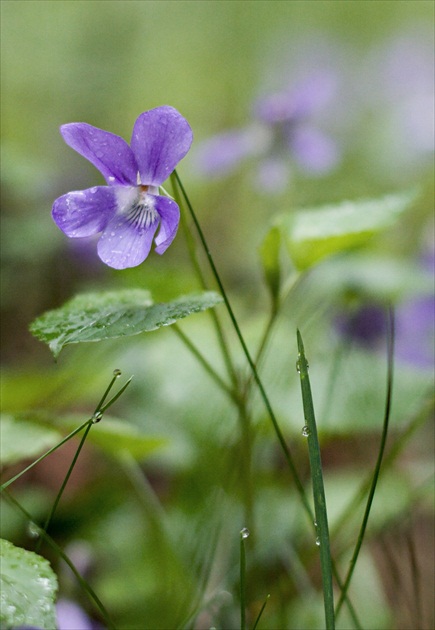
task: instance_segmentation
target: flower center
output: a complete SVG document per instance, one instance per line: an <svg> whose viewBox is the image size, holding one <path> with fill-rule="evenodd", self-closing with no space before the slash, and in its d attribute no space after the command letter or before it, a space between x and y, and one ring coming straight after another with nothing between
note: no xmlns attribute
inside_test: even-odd
<svg viewBox="0 0 435 630"><path fill-rule="evenodd" d="M140 185L138 189L139 194L127 211L126 214L127 221L135 227L138 230L147 229L157 220L159 215L155 208L155 203L153 195L147 194L148 186Z"/></svg>

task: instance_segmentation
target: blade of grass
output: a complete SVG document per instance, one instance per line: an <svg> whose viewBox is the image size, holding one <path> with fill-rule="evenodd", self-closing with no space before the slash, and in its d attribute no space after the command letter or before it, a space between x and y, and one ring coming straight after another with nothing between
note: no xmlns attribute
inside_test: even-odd
<svg viewBox="0 0 435 630"><path fill-rule="evenodd" d="M204 250L213 275L223 298L229 316L239 341L268 414L285 457L287 465L292 475L298 493L305 511L311 523L313 519L312 509L306 495L305 489L297 471L296 465L289 448L281 431L274 412L255 364L248 349L247 345L241 331L228 297L210 251L207 242L187 193L180 179L176 170L173 173L173 178L176 182L181 192L194 224L202 246Z"/></svg>
<svg viewBox="0 0 435 630"><path fill-rule="evenodd" d="M3 492L10 485L40 462L51 454L59 448L83 429L90 423L90 420L86 420L83 424L78 427L69 434L60 442L46 452L20 472L0 486L0 491Z"/></svg>
<svg viewBox="0 0 435 630"><path fill-rule="evenodd" d="M91 600L93 600L101 614L104 622L107 626L108 630L115 630L115 626L108 612L103 604L92 588L84 578L80 574L70 559L49 535L40 528L36 526L36 530L38 533L53 550L61 557L71 570L82 588L87 594ZM29 523L33 523L33 518L17 500L6 490L4 494L5 499L25 516Z"/></svg>
<svg viewBox="0 0 435 630"><path fill-rule="evenodd" d="M388 308L387 325L387 382L385 406L383 426L379 450L370 488L366 506L361 526L354 551L351 559L347 575L346 575L336 609L336 615L338 616L349 587L365 534L372 504L378 481L387 439L391 408L393 385L394 347L394 313L392 307Z"/></svg>
<svg viewBox="0 0 435 630"><path fill-rule="evenodd" d="M256 629L261 618L268 601L270 598L270 594L268 594L260 610L252 630L256 630Z"/></svg>
<svg viewBox="0 0 435 630"><path fill-rule="evenodd" d="M46 532L53 518L58 505L69 480L92 425L101 420L106 409L110 407L120 396L131 382L131 377L123 386L112 398L109 402L102 406L111 390L115 381L121 374L120 370L115 370L111 381L102 398L98 404L91 418L88 422L84 433L63 481L50 511L44 524L43 529ZM42 542L42 537L40 537L36 546L36 552L39 552Z"/></svg>
<svg viewBox="0 0 435 630"><path fill-rule="evenodd" d="M332 577L332 568L328 524L321 459L310 383L308 373L308 363L306 359L302 338L298 329L297 338L299 356L297 365L300 378L305 421L304 434L308 439L308 448L314 500L318 537L316 541L320 548L320 556L326 626L327 630L333 630L335 626Z"/></svg>
<svg viewBox="0 0 435 630"><path fill-rule="evenodd" d="M246 564L245 541L249 535L249 531L247 528L243 528L240 532L240 602L241 624L241 630L246 630Z"/></svg>

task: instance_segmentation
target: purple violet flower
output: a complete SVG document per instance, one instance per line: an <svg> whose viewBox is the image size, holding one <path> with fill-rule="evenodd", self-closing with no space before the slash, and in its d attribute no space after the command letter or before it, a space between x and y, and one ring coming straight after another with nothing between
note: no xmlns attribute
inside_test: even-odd
<svg viewBox="0 0 435 630"><path fill-rule="evenodd" d="M282 192L290 179L292 161L303 171L318 176L330 172L336 165L339 160L338 146L332 138L321 131L316 124L316 119L331 103L337 91L337 78L334 72L321 71L309 74L288 89L270 93L264 96L254 104L253 122L245 127L219 134L203 142L197 150L197 170L205 175L217 177L229 174L245 160L251 158L258 158L256 181L269 192Z"/></svg>
<svg viewBox="0 0 435 630"><path fill-rule="evenodd" d="M190 126L177 110L169 106L161 106L140 114L134 125L130 146L121 137L85 123L72 123L61 126L60 130L65 142L94 165L105 177L108 186L97 186L81 191L73 191L58 198L53 205L52 216L58 227L69 237L76 238L102 233L97 246L99 256L104 263L119 270L136 266L143 262L149 254L153 240L156 244L155 252L163 254L174 239L178 228L180 211L178 205L170 198L158 194L159 188L190 149L193 137ZM159 233L155 235L160 224Z"/></svg>

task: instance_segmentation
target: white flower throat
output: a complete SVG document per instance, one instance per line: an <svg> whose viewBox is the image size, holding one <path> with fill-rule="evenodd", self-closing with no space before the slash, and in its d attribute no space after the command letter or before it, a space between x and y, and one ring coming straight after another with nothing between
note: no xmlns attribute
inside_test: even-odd
<svg viewBox="0 0 435 630"><path fill-rule="evenodd" d="M155 196L149 193L150 187L145 185L139 185L136 187L127 187L118 198L118 211L125 216L129 223L139 230L147 229L157 221L159 217L157 210L155 208Z"/></svg>

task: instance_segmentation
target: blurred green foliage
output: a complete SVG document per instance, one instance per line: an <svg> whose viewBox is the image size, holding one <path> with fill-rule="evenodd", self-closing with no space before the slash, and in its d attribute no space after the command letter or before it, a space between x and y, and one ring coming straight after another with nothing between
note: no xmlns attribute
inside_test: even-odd
<svg viewBox="0 0 435 630"><path fill-rule="evenodd" d="M293 289L278 322L260 369L284 433L293 446L304 482L309 480L305 444L300 435L303 419L296 370L296 326L303 328L323 452L333 549L346 567L362 508L360 503L334 542L334 527L374 463L384 409L386 360L383 339L375 349L344 342L334 325L336 315L368 301L397 304L432 293L432 280L419 267L421 255L430 250L433 227L433 157L391 147L386 129L394 114L376 92L381 82L369 70L380 69L381 51L402 34L413 33L433 51L433 3L428 1L293 2L259 1L2 1L2 405L13 417L45 410L61 417L52 426L71 429L71 413L89 416L114 368L136 377L113 411L152 447L142 463L143 477L125 451L115 453L105 438L85 448L82 463L49 531L66 549L86 549L85 573L121 628L236 627L239 529L247 525L253 532L247 543L247 596L250 621L255 618L268 592L272 595L261 622L265 628L321 628L323 607L318 593L315 549L261 403L253 397L253 478L256 524L244 523L240 463L243 451L235 410L170 329L91 347L67 348L56 365L47 349L27 332L32 319L84 290L147 288L158 302L198 289L181 233L163 258L154 254L140 267L120 272L103 266L92 243L78 244L63 236L50 219L51 202L60 194L102 183L100 174L63 143L57 127L66 122L83 121L128 138L140 112L167 103L177 108L192 125L196 145L216 133L248 124L256 96L287 81L304 47L325 38L338 52L338 64L352 81L343 108L349 116L340 127L341 109L334 125L345 156L338 168L321 179L295 172L287 192L277 197L262 194L247 165L224 180L201 180L189 154L178 169L201 222L251 348L256 348L270 307L258 251L277 214L363 197L373 198L418 186L421 194L410 212L359 251L327 260L314 269ZM400 360L396 365L391 444L405 452L389 465L375 501L373 523L351 594L365 628L411 627L420 614L423 628L434 624L430 606L433 544L431 536L431 441L426 398L434 377L431 371ZM13 488L17 496L39 516L62 481L69 452L38 466ZM182 322L182 328L220 372L224 370L206 313ZM60 593L76 600L93 616L97 614L57 558L48 554L60 575ZM4 509L2 531L17 544L32 546L24 526L18 527L16 514ZM421 575L419 597L400 576L416 559ZM398 531L404 536L396 554L383 555L376 543ZM246 368L229 326L225 325L240 371ZM392 583L398 593L412 592L397 605L391 596ZM401 554L408 541L414 541L414 556ZM361 101L370 96L372 105L360 113ZM345 612L338 627L350 627ZM396 583L388 572L395 567Z"/></svg>

